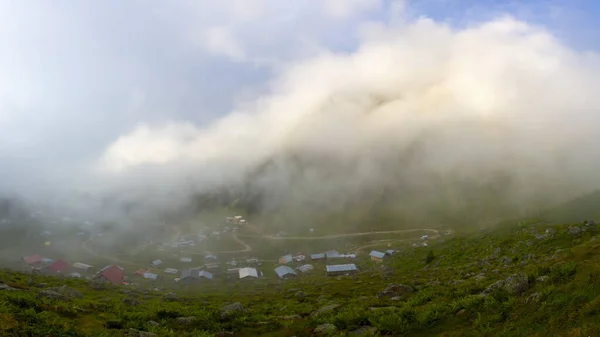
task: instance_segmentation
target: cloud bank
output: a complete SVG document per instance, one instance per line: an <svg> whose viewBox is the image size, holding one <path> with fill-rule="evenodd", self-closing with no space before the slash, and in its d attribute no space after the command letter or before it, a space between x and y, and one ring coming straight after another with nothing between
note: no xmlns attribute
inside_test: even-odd
<svg viewBox="0 0 600 337"><path fill-rule="evenodd" d="M42 176L41 180L25 179L28 192L49 197L59 189L75 188L111 198L171 209L183 204L190 195L243 185L261 193L265 210L292 205L312 211L326 205L338 210L369 198L427 211L454 203L464 211L473 207L490 190L486 203L498 202L516 212L598 187L595 171L600 159L594 152L599 140L592 127L598 123L600 62L597 54L573 48L547 28L509 15L479 16L458 25L443 19L420 16L418 2L364 0L342 1L307 1L295 6L265 0L216 2L179 0L167 3L132 2L126 6L110 3L95 11L81 4L45 11L41 2L19 11L29 15L34 6L39 29L26 30L14 52L0 55L0 98L0 151L9 181L23 181L22 176ZM46 36L39 27L53 27L45 33L69 38L47 48L47 58L35 58L35 48ZM1 21L15 32L20 32L16 14ZM86 23L73 19L93 12L101 19ZM105 18L113 20L112 30L105 34Z"/></svg>

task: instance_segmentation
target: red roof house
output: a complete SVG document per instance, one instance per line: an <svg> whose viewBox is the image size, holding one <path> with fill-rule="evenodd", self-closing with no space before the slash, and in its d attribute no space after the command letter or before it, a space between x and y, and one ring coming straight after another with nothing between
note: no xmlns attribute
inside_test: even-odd
<svg viewBox="0 0 600 337"><path fill-rule="evenodd" d="M143 277L145 273L147 273L150 271L148 270L141 269L137 270L134 274L134 276L141 276Z"/></svg>
<svg viewBox="0 0 600 337"><path fill-rule="evenodd" d="M66 272L69 268L69 264L63 260L57 260L49 266L48 267L47 269L52 272L57 273L62 273Z"/></svg>
<svg viewBox="0 0 600 337"><path fill-rule="evenodd" d="M42 258L39 254L34 254L36 255L26 256L28 257L23 257L24 262L30 265L37 264L41 262Z"/></svg>
<svg viewBox="0 0 600 337"><path fill-rule="evenodd" d="M124 278L124 269L116 265L109 265L104 268L98 273L97 278L100 278L105 280L114 284L120 284L123 282Z"/></svg>

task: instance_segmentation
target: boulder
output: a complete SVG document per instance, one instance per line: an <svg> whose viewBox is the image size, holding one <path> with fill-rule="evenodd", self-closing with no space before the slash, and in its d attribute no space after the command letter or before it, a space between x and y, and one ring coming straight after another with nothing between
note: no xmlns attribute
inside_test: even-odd
<svg viewBox="0 0 600 337"><path fill-rule="evenodd" d="M382 292L378 293L377 297L379 298L388 297L395 297L404 295L410 293L414 292L414 289L410 286L402 284L388 284L388 285Z"/></svg>
<svg viewBox="0 0 600 337"><path fill-rule="evenodd" d="M507 279L498 281L492 284L485 289L480 295L487 295L497 290L501 289L507 292L512 295L519 295L526 291L529 287L529 282L527 274L520 272L521 273L514 274L508 277Z"/></svg>
<svg viewBox="0 0 600 337"><path fill-rule="evenodd" d="M580 234L581 234L582 231L580 227L576 226L571 226L573 227L569 227L568 232L568 234L572 236L576 236Z"/></svg>
<svg viewBox="0 0 600 337"><path fill-rule="evenodd" d="M180 317L176 318L176 321L179 323L186 325L190 324L196 320L196 317L192 316L187 316L189 317Z"/></svg>
<svg viewBox="0 0 600 337"><path fill-rule="evenodd" d="M336 326L332 324L328 323L324 324L322 324L316 327L313 334L318 335L326 336L328 335L335 334L338 330Z"/></svg>
<svg viewBox="0 0 600 337"><path fill-rule="evenodd" d="M333 311L339 307L341 306L337 304L330 304L332 305L328 305L324 306L317 310L311 313L310 317L315 317L324 313L330 312Z"/></svg>
<svg viewBox="0 0 600 337"><path fill-rule="evenodd" d="M62 285L64 286L49 288L46 290L51 291L52 291L68 297L78 298L82 298L84 297L82 293L75 289L65 286L67 285Z"/></svg>
<svg viewBox="0 0 600 337"><path fill-rule="evenodd" d="M231 315L236 313L245 311L244 307L243 306L240 302L237 302L224 306L220 309L221 315L222 318L227 317Z"/></svg>

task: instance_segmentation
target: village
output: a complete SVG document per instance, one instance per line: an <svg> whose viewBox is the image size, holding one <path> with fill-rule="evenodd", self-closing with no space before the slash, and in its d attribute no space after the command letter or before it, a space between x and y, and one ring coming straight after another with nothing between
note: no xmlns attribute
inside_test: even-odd
<svg viewBox="0 0 600 337"><path fill-rule="evenodd" d="M54 259L38 254L23 257L20 262L25 270L42 274L85 279L93 281L127 285L149 284L159 287L170 287L213 282L218 280L228 282L255 280L266 278L283 280L300 277L305 274L317 274L331 276L348 276L361 272L355 261L360 260L364 267L382 264L387 258L395 254L397 250L389 249L382 251L372 250L362 258L357 259L357 251L343 253L334 249L322 252L287 254L268 260L250 256L242 257L225 254L221 255L217 252L201 254L197 252L186 254L184 249L191 249L204 240L209 240L211 236L221 235L216 231L206 231L194 238L188 235L177 237L172 241L163 243L155 259L149 259L146 264L140 262L136 269L131 263L125 264L113 263L100 266L94 266L83 261L67 261L63 259ZM220 228L222 232L238 232L247 222L241 215L225 218L227 225ZM422 235L418 243L413 243L412 247L427 246L428 235ZM158 256L161 251L166 255L169 248L179 250L179 254Z"/></svg>

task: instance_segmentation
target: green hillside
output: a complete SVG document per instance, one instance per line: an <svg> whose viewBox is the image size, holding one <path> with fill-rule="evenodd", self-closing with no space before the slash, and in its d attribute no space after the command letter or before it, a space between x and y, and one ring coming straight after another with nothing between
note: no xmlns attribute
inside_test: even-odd
<svg viewBox="0 0 600 337"><path fill-rule="evenodd" d="M563 204L544 212L543 218L556 223L571 221L584 221L590 219L600 219L600 191L596 191L591 193L569 201Z"/></svg>
<svg viewBox="0 0 600 337"><path fill-rule="evenodd" d="M265 269L265 278L249 282L215 280L209 284L181 287L161 284L157 290L150 284L131 286L100 286L84 281L40 276L4 271L0 272L0 336L310 336L314 335L339 336L379 335L388 336L600 336L600 239L600 230L594 225L553 225L520 222L466 236L440 239L427 247L397 246L399 253L385 259L381 265L369 260L367 251L358 256L356 263L361 272L353 276L325 277L323 264L316 263L314 272L290 280L278 281L271 269ZM238 302L227 311L223 307Z"/></svg>

